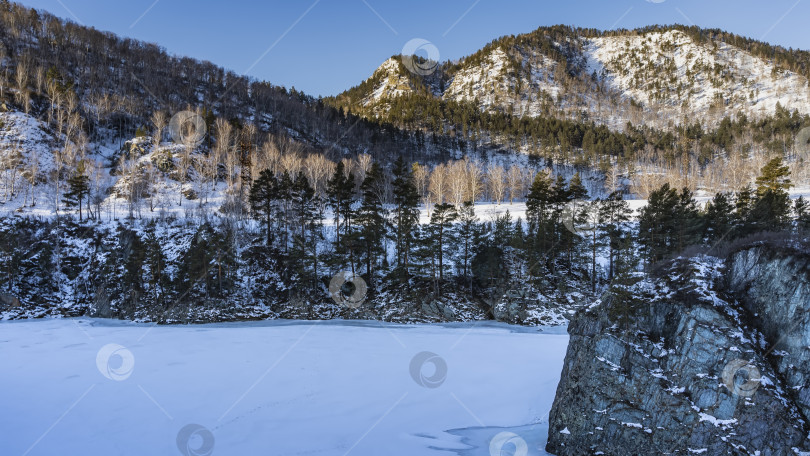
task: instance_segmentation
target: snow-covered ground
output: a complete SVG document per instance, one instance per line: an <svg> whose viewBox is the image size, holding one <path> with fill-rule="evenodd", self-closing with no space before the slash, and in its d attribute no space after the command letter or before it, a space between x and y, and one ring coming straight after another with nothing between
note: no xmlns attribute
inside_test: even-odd
<svg viewBox="0 0 810 456"><path fill-rule="evenodd" d="M369 322L269 322L165 327L92 319L0 322L0 425L1 453L12 455L169 455L173 454L274 455L472 455L511 454L525 442L529 455L544 454L548 417L569 339L564 328L544 329L516 327L494 323L402 326Z"/></svg>

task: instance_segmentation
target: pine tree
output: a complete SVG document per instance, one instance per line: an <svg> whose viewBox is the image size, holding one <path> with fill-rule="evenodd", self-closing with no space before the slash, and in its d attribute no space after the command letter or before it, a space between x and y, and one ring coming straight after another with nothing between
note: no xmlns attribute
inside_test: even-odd
<svg viewBox="0 0 810 456"><path fill-rule="evenodd" d="M434 258L434 279L437 280L437 293L439 288L438 283L444 280L445 265L444 260L448 256L446 250L453 245L454 237L453 229L453 224L458 217L458 213L452 204L444 203L435 206L431 215L430 222L427 228L427 236L426 240L432 247Z"/></svg>
<svg viewBox="0 0 810 456"><path fill-rule="evenodd" d="M687 188L683 188L679 196L675 216L676 250L672 251L681 251L689 246L695 245L700 243L704 229L704 221L693 197L693 193Z"/></svg>
<svg viewBox="0 0 810 456"><path fill-rule="evenodd" d="M293 236L293 249L290 255L291 266L298 272L300 278L303 282L307 279L314 284L318 276L318 264L317 245L321 235L320 218L317 209L317 203L314 189L310 185L304 173L300 171L291 187L291 203L294 214L296 227ZM311 273L309 269L311 265Z"/></svg>
<svg viewBox="0 0 810 456"><path fill-rule="evenodd" d="M90 191L90 185L89 178L86 174L86 165L84 160L80 160L76 169L69 179L68 179L69 191L65 193L64 198L65 206L69 208L78 206L79 210L80 221L82 221L82 201L86 198Z"/></svg>
<svg viewBox="0 0 810 456"><path fill-rule="evenodd" d="M670 188L669 184L665 184L660 188L652 192L649 196L647 204L640 212L639 221L639 240L648 262L652 264L658 261L673 250L675 227L677 214L676 213L679 202L679 196L676 190Z"/></svg>
<svg viewBox="0 0 810 456"><path fill-rule="evenodd" d="M553 256L552 247L556 245L555 238L555 225L554 221L555 203L559 194L552 186L551 180L547 173L541 172L536 175L529 192L526 203L526 215L529 226L527 236L529 240L527 248L529 250L528 254L533 258L545 258L547 266L551 269L551 260ZM540 271L533 268L533 274L540 274Z"/></svg>
<svg viewBox="0 0 810 456"><path fill-rule="evenodd" d="M580 174L577 171L571 179L568 185L568 191L569 199L573 201L579 200L583 200L588 198L588 191L584 186L582 182Z"/></svg>
<svg viewBox="0 0 810 456"><path fill-rule="evenodd" d="M744 236L752 231L750 224L750 215L754 202L754 190L748 185L736 193L735 194L735 213L733 234L734 238L739 238Z"/></svg>
<svg viewBox="0 0 810 456"><path fill-rule="evenodd" d="M475 214L474 205L472 202L465 202L458 212L458 240L460 245L457 251L460 258L461 270L461 274L468 282L471 290L472 286L472 276L470 272L470 264L474 246L477 240L480 240L480 235L478 223L478 219Z"/></svg>
<svg viewBox="0 0 810 456"><path fill-rule="evenodd" d="M796 216L796 229L798 234L802 236L810 230L810 208L803 196L801 196L794 201L794 212Z"/></svg>
<svg viewBox="0 0 810 456"><path fill-rule="evenodd" d="M386 232L386 212L383 205L383 199L385 182L383 172L379 164L374 162L361 185L362 203L355 218L356 222L360 228L359 235L359 242L361 246L366 264L366 273L369 280L373 280L374 270L379 258L385 254L383 243Z"/></svg>
<svg viewBox="0 0 810 456"><path fill-rule="evenodd" d="M249 201L252 213L257 219L261 219L265 222L266 236L266 242L267 246L272 245L273 237L273 223L275 212L274 204L278 196L278 181L270 169L265 169L260 173L258 177L253 183L250 190Z"/></svg>
<svg viewBox="0 0 810 456"><path fill-rule="evenodd" d="M145 263L148 267L149 273L147 281L149 287L152 291L152 298L154 303L158 305L162 305L164 301L164 297L168 283L168 278L166 274L166 258L161 243L156 234L154 225L150 224L145 231L144 248L145 246Z"/></svg>
<svg viewBox="0 0 810 456"><path fill-rule="evenodd" d="M619 271L620 273L625 271L625 263L623 260L625 252L629 252L633 244L632 232L627 226L632 215L632 211L624 200L621 191L613 191L601 205L600 219L605 223L604 231L607 237L609 270L608 268L608 278L611 282Z"/></svg>
<svg viewBox="0 0 810 456"><path fill-rule="evenodd" d="M337 163L333 176L327 183L327 194L329 206L331 207L334 215L336 236L335 239L335 252L339 257L346 253L347 249L351 253L351 245L354 240L342 238L349 235L352 227L352 210L354 183L354 178L351 173L347 176L345 173L345 167L342 161ZM338 257L337 262L342 264L342 259ZM351 261L353 268L353 261Z"/></svg>
<svg viewBox="0 0 810 456"><path fill-rule="evenodd" d="M712 243L716 243L722 240L730 238L732 230L734 226L734 213L735 207L730 194L721 192L714 195L712 200L707 203L705 214L705 236L708 241Z"/></svg>
<svg viewBox="0 0 810 456"><path fill-rule="evenodd" d="M121 227L119 230L118 260L123 264L123 274L120 281L124 298L124 302L128 307L131 312L134 312L141 301L141 295L144 289L143 278L145 255L146 250L140 237L137 232Z"/></svg>
<svg viewBox="0 0 810 456"><path fill-rule="evenodd" d="M773 159L761 169L761 175L756 179L757 185L756 197L748 216L749 229L753 231L776 230L787 229L790 224L790 215L791 205L788 190L793 186L789 178L790 172L788 166L782 164L781 156Z"/></svg>
<svg viewBox="0 0 810 456"><path fill-rule="evenodd" d="M639 240L650 264L654 263L673 253L700 242L703 231L703 220L690 191L686 187L679 193L668 184L664 184L661 188L651 193L647 205L641 211L639 219Z"/></svg>
<svg viewBox="0 0 810 456"><path fill-rule="evenodd" d="M410 169L400 155L393 165L393 197L394 201L393 222L397 258L396 267L396 274L401 280L405 280L409 277L410 257L419 223L419 195Z"/></svg>
<svg viewBox="0 0 810 456"><path fill-rule="evenodd" d="M583 226L594 225L599 218L599 213L597 205L584 202L588 199L588 193L583 184L579 173L575 173L564 192L558 191L559 198L562 198L560 202L568 209L572 210L572 214L575 220L572 220L574 226ZM571 231L560 229L560 241L565 246L567 254L567 267L570 273L574 262L573 253L579 238L576 234ZM598 231L595 229L583 234L590 235L592 243L592 273L595 279L595 258L596 254ZM585 209L580 212L580 208Z"/></svg>
<svg viewBox="0 0 810 456"><path fill-rule="evenodd" d="M293 200L294 182L289 172L285 170L278 181L277 194L281 206L280 209L281 233L282 237L281 242L285 254L289 254L290 244L292 239L292 235L295 228L293 225Z"/></svg>
<svg viewBox="0 0 810 456"><path fill-rule="evenodd" d="M761 170L760 176L756 178L757 190L757 195L761 197L769 190L778 193L786 193L793 185L789 177L790 173L789 166L783 164L782 157L776 157L767 163Z"/></svg>

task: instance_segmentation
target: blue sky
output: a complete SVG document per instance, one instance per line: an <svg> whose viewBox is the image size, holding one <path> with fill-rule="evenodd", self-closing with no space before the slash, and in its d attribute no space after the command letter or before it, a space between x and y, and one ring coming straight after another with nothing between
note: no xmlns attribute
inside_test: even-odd
<svg viewBox="0 0 810 456"><path fill-rule="evenodd" d="M22 0L23 4L106 31L159 44L170 53L209 61L240 73L288 87L294 86L312 95L333 95L362 81L385 59L400 52L409 40L419 38L433 42L443 59L457 59L473 52L499 36L528 32L542 25L564 24L605 29L676 23L718 28L788 47L810 49L810 1L794 0L594 0L585 1L439 0L396 1L372 0L226 1L194 0Z"/></svg>

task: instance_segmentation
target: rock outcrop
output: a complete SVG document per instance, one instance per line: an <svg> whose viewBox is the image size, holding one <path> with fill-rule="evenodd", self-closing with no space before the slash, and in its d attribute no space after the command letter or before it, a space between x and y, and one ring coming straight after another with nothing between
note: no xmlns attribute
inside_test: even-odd
<svg viewBox="0 0 810 456"><path fill-rule="evenodd" d="M727 286L723 261L708 257L675 261L655 278L636 278L635 283L614 287L601 301L576 315L569 326L571 340L551 414L547 450L557 456L594 454L617 455L696 454L794 455L807 447L807 422L795 399L807 382L800 364L808 365L798 350L791 361L772 367L769 341L773 336L761 317L774 312L778 303L765 304L770 292L768 275L760 274L759 293L749 306L743 309L723 292ZM739 272L729 274L739 290L745 287L747 265L738 262ZM791 299L796 283L784 282L784 302ZM746 309L759 309L760 318L750 318ZM762 264L760 257L750 258L741 253L739 258ZM775 332L782 319L773 322ZM793 373L787 381L782 372ZM778 261L769 267L779 269Z"/></svg>
<svg viewBox="0 0 810 456"><path fill-rule="evenodd" d="M740 303L753 318L766 340L771 363L782 378L788 393L801 409L805 417L810 417L810 256L796 251L757 246L739 251L731 257L726 275L728 288L738 297Z"/></svg>

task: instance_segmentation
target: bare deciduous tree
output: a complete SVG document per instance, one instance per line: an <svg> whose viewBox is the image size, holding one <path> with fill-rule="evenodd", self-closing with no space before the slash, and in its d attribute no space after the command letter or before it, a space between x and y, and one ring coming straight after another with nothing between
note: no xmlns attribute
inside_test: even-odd
<svg viewBox="0 0 810 456"><path fill-rule="evenodd" d="M428 190L430 194L431 202L434 204L440 204L444 203L446 194L448 190L448 172L447 165L443 164L440 164L434 168L430 175Z"/></svg>
<svg viewBox="0 0 810 456"><path fill-rule="evenodd" d="M167 122L166 115L163 111L158 110L152 114L151 121L155 129L152 140L153 144L155 148L159 147L162 141L163 132Z"/></svg>
<svg viewBox="0 0 810 456"><path fill-rule="evenodd" d="M15 78L16 80L16 86L17 90L16 97L18 103L24 106L25 113L28 114L30 111L30 101L28 85L28 72L29 70L27 62L23 59L18 61Z"/></svg>
<svg viewBox="0 0 810 456"><path fill-rule="evenodd" d="M516 199L521 199L523 196L524 177L525 173L523 169L516 165L512 165L509 169L506 178L509 191L509 200L511 205Z"/></svg>
<svg viewBox="0 0 810 456"><path fill-rule="evenodd" d="M506 172L502 166L495 164L490 164L487 170L487 185L490 198L497 204L501 204L504 199L506 191Z"/></svg>
<svg viewBox="0 0 810 456"><path fill-rule="evenodd" d="M480 165L476 162L466 159L464 161L464 176L466 187L465 197L463 203L468 201L474 203L479 200L484 191L483 171Z"/></svg>

